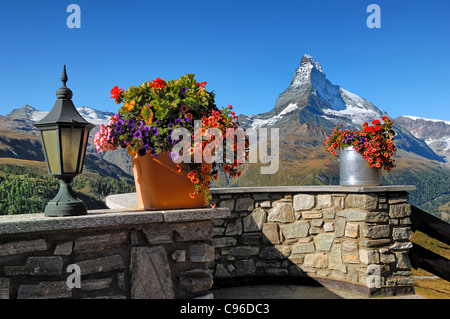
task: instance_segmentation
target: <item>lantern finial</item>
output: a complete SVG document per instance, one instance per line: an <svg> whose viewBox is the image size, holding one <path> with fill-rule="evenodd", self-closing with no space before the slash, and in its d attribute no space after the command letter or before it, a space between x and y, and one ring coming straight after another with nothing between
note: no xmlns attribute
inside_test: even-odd
<svg viewBox="0 0 450 319"><path fill-rule="evenodd" d="M56 91L56 95L58 99L71 99L73 95L72 91L68 88L66 86L66 82L68 81L68 77L66 71L66 67L64 64L63 72L61 78L62 83L63 81L63 86Z"/></svg>

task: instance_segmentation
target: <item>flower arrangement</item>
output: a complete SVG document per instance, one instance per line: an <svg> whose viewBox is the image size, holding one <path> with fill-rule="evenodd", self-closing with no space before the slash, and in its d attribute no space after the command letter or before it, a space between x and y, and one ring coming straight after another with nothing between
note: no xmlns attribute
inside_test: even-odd
<svg viewBox="0 0 450 319"><path fill-rule="evenodd" d="M174 162L181 154L172 150L178 140L173 134L176 129L187 129L193 137L188 140L182 140L183 150L187 150L192 160L180 162L176 167L178 173L185 174L195 186L195 191L189 195L193 198L197 194L204 194L207 205L211 199L209 192L210 181L211 177L217 179L219 169L230 177L241 176L238 167L243 163L236 160L239 153L244 155L246 160L248 155L248 137L241 141L234 137L223 141L212 138L206 138L205 134L208 128L214 128L218 130L225 136L228 129L237 129L239 125L237 116L230 105L221 109L215 105L214 92L208 92L205 87L207 82L197 82L192 74L187 74L176 80L165 81L160 78L145 82L138 86L131 86L126 91L115 86L110 93L116 104L124 103L119 109L118 113L111 117L108 125L101 125L99 132L95 133L94 142L98 153L126 147L130 154L136 153L142 157L148 153L157 158L163 151L168 153ZM215 144L214 155L218 155L217 151L225 150L224 146L232 149L234 159L227 158L225 162L213 161L211 171L204 162L197 163L194 159L196 152L201 154L210 143ZM196 120L201 121L202 126L195 125ZM195 139L195 134L200 134L201 140Z"/></svg>
<svg viewBox="0 0 450 319"><path fill-rule="evenodd" d="M351 131L347 128L345 131L340 128L344 125L341 124L334 128L331 135L325 140L326 151L330 153L334 156L337 156L336 151L342 148L352 146L356 151L362 155L367 162L368 168L382 168L388 172L392 170L395 166L395 162L392 158L396 153L396 148L393 142L395 134L393 128L393 121L386 116L382 116L383 124L377 119L373 121L370 126L366 121L360 130Z"/></svg>

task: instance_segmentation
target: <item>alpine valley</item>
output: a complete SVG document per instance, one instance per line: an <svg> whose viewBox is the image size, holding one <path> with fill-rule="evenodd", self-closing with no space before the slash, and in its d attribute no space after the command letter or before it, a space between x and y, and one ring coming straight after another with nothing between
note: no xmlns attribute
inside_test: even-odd
<svg viewBox="0 0 450 319"><path fill-rule="evenodd" d="M330 162L323 143L334 127L342 123L346 127L354 129L360 128L363 122L368 122L388 114L377 107L367 100L329 81L320 63L308 55L304 55L288 88L278 96L271 111L255 115L239 115L239 123L245 128L279 128L280 139L279 158L279 168L277 174L261 174L260 168L269 164L256 163L245 164L240 179L228 181L220 177L213 186L320 185L339 184L338 161ZM383 184L416 185L418 190L410 193L410 203L447 221L450 220L450 122L431 120L405 115L394 119L395 141L398 150L395 159L397 167L388 174L383 171ZM44 176L46 172L45 164L38 133L32 124L47 114L26 105L0 117L0 180L3 185L6 179L5 167L22 167L22 179L24 170L38 172ZM79 191L100 201L107 195L112 193L133 191L133 182L131 162L125 150L118 150L101 154L97 154L93 145L93 137L98 128L92 130L85 162L84 174L76 178L90 180L79 186ZM84 106L77 110L87 121L97 125L108 122L113 113L99 111ZM117 186L99 190L95 180ZM0 214L4 213L1 206L7 204L0 201Z"/></svg>

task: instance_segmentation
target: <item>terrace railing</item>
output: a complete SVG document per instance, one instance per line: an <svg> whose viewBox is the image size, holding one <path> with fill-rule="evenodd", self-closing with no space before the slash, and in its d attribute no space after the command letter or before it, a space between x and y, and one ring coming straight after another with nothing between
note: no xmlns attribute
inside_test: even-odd
<svg viewBox="0 0 450 319"><path fill-rule="evenodd" d="M450 260L427 249L413 242L413 247L410 249L409 254L411 264L414 269L421 268L445 280L450 281ZM431 237L448 245L450 245L450 224L414 206L411 206L411 224L412 231L420 231Z"/></svg>

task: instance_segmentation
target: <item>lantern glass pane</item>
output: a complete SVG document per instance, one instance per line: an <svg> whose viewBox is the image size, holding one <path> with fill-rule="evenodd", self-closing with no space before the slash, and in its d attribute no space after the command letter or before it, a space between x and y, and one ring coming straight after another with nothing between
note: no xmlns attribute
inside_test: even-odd
<svg viewBox="0 0 450 319"><path fill-rule="evenodd" d="M81 173L82 171L85 154L86 149L88 141L87 140L89 135L89 131L84 130L83 133L83 145L81 150L79 166L78 172Z"/></svg>
<svg viewBox="0 0 450 319"><path fill-rule="evenodd" d="M79 156L80 147L82 130L81 128L60 128L61 140L62 159L63 167L63 173L77 173L77 167Z"/></svg>
<svg viewBox="0 0 450 319"><path fill-rule="evenodd" d="M60 170L58 150L59 147L57 135L57 130L56 129L52 130L45 130L41 131L43 143L47 161L49 172L52 174L58 174L61 172Z"/></svg>

